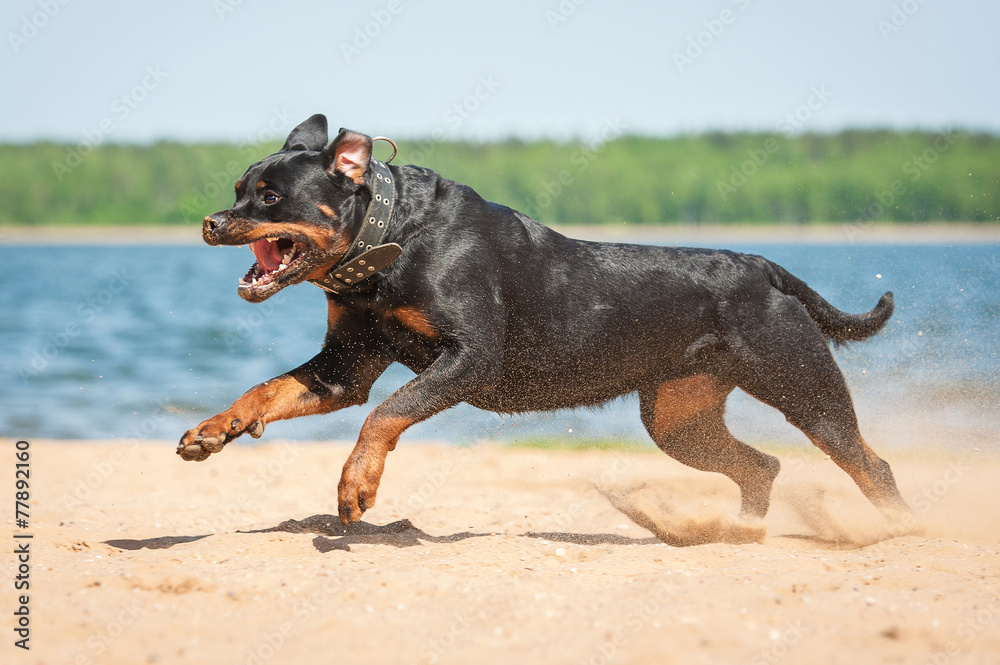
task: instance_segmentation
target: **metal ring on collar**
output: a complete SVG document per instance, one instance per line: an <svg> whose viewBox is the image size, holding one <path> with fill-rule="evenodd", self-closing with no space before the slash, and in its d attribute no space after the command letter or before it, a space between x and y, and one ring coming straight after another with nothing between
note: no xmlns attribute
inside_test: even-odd
<svg viewBox="0 0 1000 665"><path fill-rule="evenodd" d="M388 143L392 146L392 155L387 159L383 160L384 164L389 164L396 155L397 153L397 146L394 141L386 137L381 136L377 136L372 139L373 142L378 141L384 141Z"/></svg>

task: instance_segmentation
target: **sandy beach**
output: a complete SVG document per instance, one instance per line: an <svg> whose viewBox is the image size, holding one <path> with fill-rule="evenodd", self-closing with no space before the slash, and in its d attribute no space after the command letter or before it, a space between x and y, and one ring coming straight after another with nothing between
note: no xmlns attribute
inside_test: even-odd
<svg viewBox="0 0 1000 665"><path fill-rule="evenodd" d="M662 540L741 540L732 520L738 506L737 488L725 478L688 469L653 448L617 451L536 450L485 444L467 448L405 441L390 455L376 506L346 534L336 519L335 488L349 443L239 442L204 463L184 463L173 454L173 442L30 441L30 528L18 529L10 506L5 566L15 579L14 534L30 533L30 652L14 648L18 593L9 582L2 595L4 663L647 663L1000 663L1000 516L995 499L1000 460L994 453L949 454L932 451L887 455L921 525L917 534L890 538L885 524L843 472L812 449L785 451L770 513L752 542L672 546ZM14 440L4 440L3 497L14 498ZM615 505L657 530L659 537L626 517Z"/></svg>

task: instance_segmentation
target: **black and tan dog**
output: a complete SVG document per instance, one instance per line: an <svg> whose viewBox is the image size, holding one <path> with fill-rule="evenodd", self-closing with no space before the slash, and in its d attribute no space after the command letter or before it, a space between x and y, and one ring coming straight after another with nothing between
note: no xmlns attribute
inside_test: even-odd
<svg viewBox="0 0 1000 665"><path fill-rule="evenodd" d="M257 259L237 290L245 300L259 303L289 285L311 280L327 290L328 328L321 352L302 366L250 389L228 409L183 434L177 452L186 460L203 460L246 432L258 438L267 423L366 403L372 383L395 361L418 374L371 412L344 467L337 494L341 520L356 521L373 505L386 458L405 429L461 402L505 414L597 404L638 391L643 423L659 448L690 467L727 474L742 490L742 515L763 517L780 462L734 439L723 421L727 395L737 387L781 412L852 477L864 494L891 520L908 512L889 467L862 440L847 385L831 354L830 343L865 339L881 329L894 309L890 292L869 313L851 316L834 308L798 278L762 257L723 251L585 242L566 238L513 209L485 201L470 188L415 166L388 166L372 158L372 138L343 129L329 146L326 118L317 114L294 129L281 151L251 166L237 183L234 207L205 217L202 237L211 245L249 244Z"/></svg>

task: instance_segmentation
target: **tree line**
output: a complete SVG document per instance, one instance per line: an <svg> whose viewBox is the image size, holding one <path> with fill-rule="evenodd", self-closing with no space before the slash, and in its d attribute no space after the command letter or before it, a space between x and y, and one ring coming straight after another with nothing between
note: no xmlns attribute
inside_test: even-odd
<svg viewBox="0 0 1000 665"><path fill-rule="evenodd" d="M967 132L897 132L882 130L851 130L833 134L714 133L666 138L623 136L604 142L505 141L486 143L401 139L395 164L416 163L471 186L489 200L508 205L550 224L641 224L885 222L1000 222L1000 136ZM162 142L149 145L107 144L92 146L86 142L76 145L45 143L0 145L0 224L23 225L52 224L198 224L205 214L230 206L233 200L233 184L250 163L278 149L279 145L188 144ZM384 144L375 144L380 156Z"/></svg>

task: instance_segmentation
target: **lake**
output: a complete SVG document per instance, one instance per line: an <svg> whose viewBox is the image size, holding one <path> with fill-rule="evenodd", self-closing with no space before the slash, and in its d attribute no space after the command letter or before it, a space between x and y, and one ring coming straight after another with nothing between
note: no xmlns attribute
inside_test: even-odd
<svg viewBox="0 0 1000 665"><path fill-rule="evenodd" d="M223 409L249 387L303 363L318 352L325 330L324 293L308 284L291 287L259 306L247 303L236 295L236 284L253 259L248 249L195 246L21 246L0 246L4 270L0 292L0 358L5 378L0 384L0 436L23 438L128 438L177 440L185 430ZM1000 244L955 244L741 244L726 248L764 255L805 280L836 307L856 313L871 308L885 290L896 292L896 312L884 331L870 340L834 350L851 388L866 438L876 448L934 444L968 450L996 446L1000 407ZM403 438L443 440L456 443L548 437L646 440L634 395L600 407L510 417L484 412L463 404L412 428ZM373 387L370 405L268 426L265 439L353 440L370 408L412 377L408 369L393 365ZM731 399L727 418L735 433L749 443L808 445L807 440L776 412L737 392Z"/></svg>

